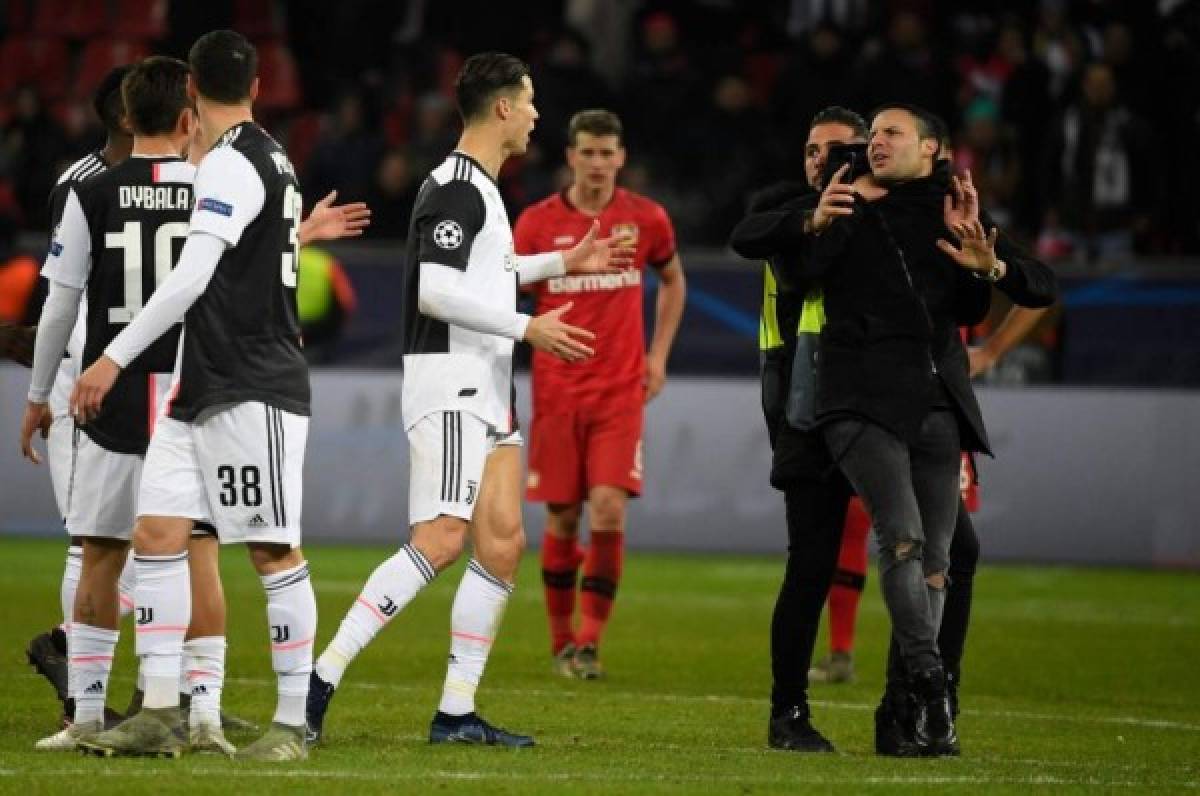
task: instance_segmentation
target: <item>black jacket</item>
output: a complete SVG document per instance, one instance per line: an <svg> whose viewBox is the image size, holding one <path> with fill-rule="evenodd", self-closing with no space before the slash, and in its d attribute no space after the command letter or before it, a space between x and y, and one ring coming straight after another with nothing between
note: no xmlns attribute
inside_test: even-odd
<svg viewBox="0 0 1200 796"><path fill-rule="evenodd" d="M918 436L921 422L932 406L949 398L964 422L962 445L967 450L989 451L986 432L969 380L968 362L957 327L978 322L986 314L990 300L989 283L974 278L936 248L938 238L952 239L942 220L942 204L949 187L949 166L940 163L931 176L892 187L882 200L857 203L854 215L837 220L824 234L814 237L802 234L802 208L794 205L749 215L735 230L730 244L742 256L772 257L772 262L787 265L784 281L800 285L815 278L823 288L827 322L822 332L817 371L817 416L820 421L852 414L872 419L910 442ZM1052 304L1057 290L1053 273L1007 237L1002 235L996 252L1009 268L997 286L1019 305L1037 307Z"/></svg>

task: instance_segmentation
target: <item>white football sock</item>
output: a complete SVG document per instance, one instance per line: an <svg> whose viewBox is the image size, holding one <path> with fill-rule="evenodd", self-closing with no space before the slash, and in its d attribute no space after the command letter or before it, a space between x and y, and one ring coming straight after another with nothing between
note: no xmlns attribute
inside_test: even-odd
<svg viewBox="0 0 1200 796"><path fill-rule="evenodd" d="M119 620L133 612L135 604L136 570L133 555L131 551L119 577L118 584Z"/></svg>
<svg viewBox="0 0 1200 796"><path fill-rule="evenodd" d="M321 679L335 686L339 684L347 666L371 641L437 574L425 556L409 544L405 544L398 552L378 566L368 579L362 591L342 621L335 636L317 661L316 672Z"/></svg>
<svg viewBox="0 0 1200 796"><path fill-rule="evenodd" d="M509 597L514 587L489 574L477 560L471 559L456 594L452 609L452 627L449 663L439 710L449 715L464 715L475 711L474 698Z"/></svg>
<svg viewBox="0 0 1200 796"><path fill-rule="evenodd" d="M82 569L83 551L82 546L68 546L60 589L60 600L63 618L62 627L64 631L68 633L73 620L75 598Z"/></svg>
<svg viewBox="0 0 1200 796"><path fill-rule="evenodd" d="M184 659L183 669L189 684L188 692L191 698L189 721L193 727L204 723L220 726L221 696L223 688L226 642L225 638L220 636L209 636L186 640L183 647Z"/></svg>
<svg viewBox="0 0 1200 796"><path fill-rule="evenodd" d="M182 664L183 641L190 621L191 609L191 594L187 552L169 556L136 555L136 648L145 681L144 707L150 709L171 707L179 705L179 681Z"/></svg>
<svg viewBox="0 0 1200 796"><path fill-rule="evenodd" d="M317 625L317 610L307 563L303 563L291 569L261 577L266 594L273 667L277 675L278 701L274 722L291 726L302 726L305 722L305 705L312 666L313 647Z"/></svg>
<svg viewBox="0 0 1200 796"><path fill-rule="evenodd" d="M69 681L76 683L74 721L80 723L103 720L108 685L115 649L119 635L118 631L95 627L76 622L71 625L68 644L69 649L68 662Z"/></svg>

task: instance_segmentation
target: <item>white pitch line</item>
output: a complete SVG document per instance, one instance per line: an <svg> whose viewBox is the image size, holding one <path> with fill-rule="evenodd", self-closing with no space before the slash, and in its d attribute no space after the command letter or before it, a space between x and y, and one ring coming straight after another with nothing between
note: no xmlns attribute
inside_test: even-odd
<svg viewBox="0 0 1200 796"><path fill-rule="evenodd" d="M1000 710L984 710L967 708L962 711L966 715L1052 722L1068 722L1142 727L1147 728L1200 732L1200 724L1161 719L1118 716L1091 716ZM765 699L731 695L694 695L633 692L607 690L600 693L605 697L637 701L654 701L672 703L738 704L761 706ZM563 690L534 689L490 688L493 693L542 698L573 698L583 692ZM409 692L431 690L433 686L427 686L351 681L347 685L359 689ZM824 700L810 700L812 706L862 712L875 710L875 704L844 702ZM274 681L254 678L227 678L227 682L261 686L274 685Z"/></svg>

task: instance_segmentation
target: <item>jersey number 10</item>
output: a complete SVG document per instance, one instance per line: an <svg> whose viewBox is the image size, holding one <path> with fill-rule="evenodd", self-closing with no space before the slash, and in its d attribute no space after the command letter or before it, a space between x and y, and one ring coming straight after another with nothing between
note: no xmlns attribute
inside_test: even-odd
<svg viewBox="0 0 1200 796"><path fill-rule="evenodd" d="M124 250L123 270L124 278L124 306L109 308L108 315L109 322L115 324L129 324L144 306L143 287L143 250L142 221L125 222L122 232L106 232L105 243L107 248ZM174 266L174 240L186 238L189 228L188 222L168 222L159 226L154 234L154 283L156 288L163 283Z"/></svg>

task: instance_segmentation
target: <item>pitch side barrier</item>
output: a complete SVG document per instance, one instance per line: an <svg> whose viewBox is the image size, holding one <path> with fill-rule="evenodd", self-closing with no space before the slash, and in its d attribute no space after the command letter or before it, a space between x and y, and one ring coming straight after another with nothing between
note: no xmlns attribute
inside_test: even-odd
<svg viewBox="0 0 1200 796"><path fill-rule="evenodd" d="M1162 389L982 388L978 391L998 457L980 460L983 508L976 518L986 560L1200 569L1200 488L1200 393ZM769 457L756 380L676 377L647 409L645 449L646 491L630 508L628 543L632 548L697 552L783 553L785 536L781 495L767 484ZM304 538L311 541L396 543L405 536L408 458L400 407L401 374L392 370L316 370L313 375L313 412L305 474ZM36 468L21 459L16 441L29 370L4 364L0 368L0 429L9 429L12 443L0 457L0 534L62 536L45 465ZM540 506L526 506L526 526L532 547L538 546L543 522ZM521 417L528 421L528 382L520 377Z"/></svg>

